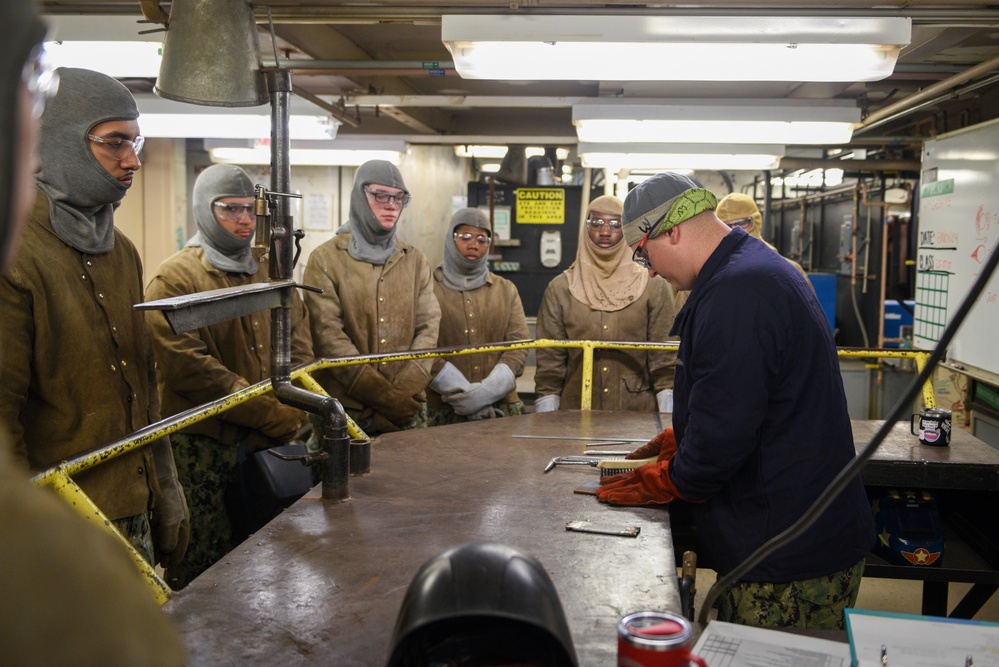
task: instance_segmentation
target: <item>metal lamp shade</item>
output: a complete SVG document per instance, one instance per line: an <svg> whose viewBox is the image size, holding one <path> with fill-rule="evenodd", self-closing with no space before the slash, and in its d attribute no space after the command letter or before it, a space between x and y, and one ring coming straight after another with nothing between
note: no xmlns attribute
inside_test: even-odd
<svg viewBox="0 0 999 667"><path fill-rule="evenodd" d="M173 0L159 74L153 91L161 97L193 104L227 107L254 106L266 103L269 98L265 81L261 71L261 61L256 26L251 6L244 0Z"/></svg>

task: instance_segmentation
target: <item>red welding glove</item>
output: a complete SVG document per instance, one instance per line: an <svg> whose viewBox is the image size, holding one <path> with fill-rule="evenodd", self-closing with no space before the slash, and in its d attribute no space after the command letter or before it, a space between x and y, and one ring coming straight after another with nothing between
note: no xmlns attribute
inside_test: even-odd
<svg viewBox="0 0 999 667"><path fill-rule="evenodd" d="M641 459L656 456L658 462L671 460L677 449L677 445L672 427L665 429L653 438L646 444L636 449L625 456L624 459Z"/></svg>
<svg viewBox="0 0 999 667"><path fill-rule="evenodd" d="M680 496L669 476L669 460L642 465L631 472L620 474L607 478L597 491L597 496L600 501L615 505L634 506L669 503Z"/></svg>

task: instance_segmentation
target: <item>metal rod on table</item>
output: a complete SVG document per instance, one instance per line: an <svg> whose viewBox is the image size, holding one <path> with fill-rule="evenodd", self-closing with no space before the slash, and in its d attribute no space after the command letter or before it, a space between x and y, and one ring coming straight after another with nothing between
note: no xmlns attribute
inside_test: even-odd
<svg viewBox="0 0 999 667"><path fill-rule="evenodd" d="M559 440L576 440L601 442L608 445L610 442L619 443L629 443L634 442L647 443L650 438L616 438L612 440L607 438L570 436L554 436L532 435L512 435L513 438L532 439Z"/></svg>

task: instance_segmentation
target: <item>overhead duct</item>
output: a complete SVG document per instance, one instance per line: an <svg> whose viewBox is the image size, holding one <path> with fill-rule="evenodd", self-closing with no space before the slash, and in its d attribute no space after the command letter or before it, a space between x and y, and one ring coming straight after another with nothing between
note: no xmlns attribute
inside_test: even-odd
<svg viewBox="0 0 999 667"><path fill-rule="evenodd" d="M160 69L154 92L162 97L192 104L227 107L254 106L266 103L269 98L266 84L261 71L261 60L255 20L251 6L246 0L174 0L171 7Z"/></svg>
<svg viewBox="0 0 999 667"><path fill-rule="evenodd" d="M555 186L554 169L552 161L547 155L541 155L539 156L531 156L528 160L528 169L527 180L529 186Z"/></svg>
<svg viewBox="0 0 999 667"><path fill-rule="evenodd" d="M520 145L510 145L502 160L499 169L494 175L495 180L501 181L513 185L519 185L523 186L528 184L528 163L526 153L526 146Z"/></svg>

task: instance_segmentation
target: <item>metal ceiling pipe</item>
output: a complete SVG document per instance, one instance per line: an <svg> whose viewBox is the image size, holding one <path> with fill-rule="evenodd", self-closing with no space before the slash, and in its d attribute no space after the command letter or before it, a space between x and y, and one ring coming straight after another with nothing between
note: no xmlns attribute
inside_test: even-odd
<svg viewBox="0 0 999 667"><path fill-rule="evenodd" d="M780 167L782 171L822 169L842 169L846 171L921 171L921 162L917 160L878 160L874 159L850 160L835 160L812 158L793 158L783 157L780 162Z"/></svg>
<svg viewBox="0 0 999 667"><path fill-rule="evenodd" d="M783 17L788 15L787 7L730 6L715 7L695 6L666 6L654 7L644 4L638 5L632 0L575 0L573 9L567 9L564 1L546 3L542 0L532 0L530 8L524 3L513 9L510 3L491 1L473 3L466 0L458 10L455 3L444 5L427 4L421 0L397 0L390 6L349 6L339 5L277 6L272 8L274 21L286 24L345 24L401 23L421 25L437 25L444 14L494 14L529 13L533 15L562 15L576 13L599 15L612 15L635 14L643 16L711 16ZM934 24L987 26L997 23L994 9L979 9L866 7L862 8L818 6L806 7L800 4L794 8L794 15L828 17L854 17L859 14L876 17L910 17L916 25Z"/></svg>
<svg viewBox="0 0 999 667"><path fill-rule="evenodd" d="M294 303L295 285L281 289L281 306L271 310L271 379L275 394L282 402L320 416L322 420L322 433L316 433L322 455L322 496L324 500L345 500L348 496L349 464L349 439L346 415L337 399L308 391L293 385L290 378L291 352L291 309ZM271 190L275 194L290 193L290 98L292 90L291 73L285 70L275 70L268 73L268 82L271 93ZM290 199L286 196L274 196L271 203L272 209L270 252L270 280L291 279L294 266L294 244L296 237L293 218L290 213Z"/></svg>
<svg viewBox="0 0 999 667"><path fill-rule="evenodd" d="M372 70L403 70L408 71L415 70L427 73L436 70L455 70L454 61L403 60L397 61L375 60L320 60L300 58L282 60L279 66L284 69L297 70L353 70L357 69ZM275 61L264 61L264 67L273 67L278 66Z"/></svg>
<svg viewBox="0 0 999 667"><path fill-rule="evenodd" d="M293 92L300 97L314 104L327 112L334 118L342 123L356 128L360 126L360 121L333 104L327 102L316 95L303 89L299 86L292 86Z"/></svg>
<svg viewBox="0 0 999 667"><path fill-rule="evenodd" d="M914 111L916 106L941 94L949 91L964 83L985 75L999 68L999 55L976 65L963 72L931 85L910 96L871 113L859 123L854 126L854 132L857 133L880 124L889 120Z"/></svg>

